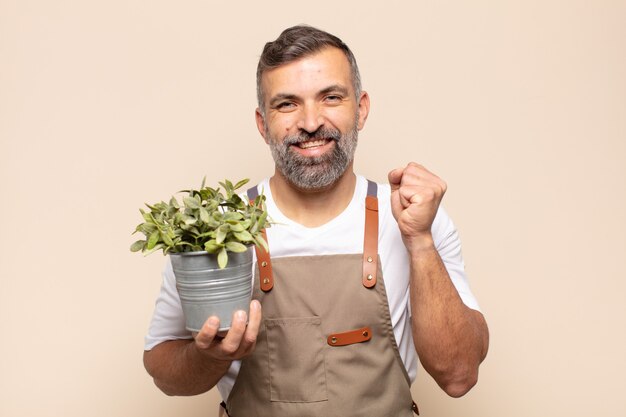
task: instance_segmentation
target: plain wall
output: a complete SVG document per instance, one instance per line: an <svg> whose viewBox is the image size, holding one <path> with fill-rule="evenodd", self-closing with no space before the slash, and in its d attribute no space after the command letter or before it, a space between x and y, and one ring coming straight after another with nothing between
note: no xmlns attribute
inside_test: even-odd
<svg viewBox="0 0 626 417"><path fill-rule="evenodd" d="M157 295L164 258L159 253L146 257L128 252L142 204L168 198L177 190L226 178L259 180L273 172L272 159L254 124L256 62L264 44L289 26L305 22L341 36L355 52L373 107L360 139L355 169L373 180L386 181L387 172L414 159L444 178L450 186L443 202L460 230L468 275L490 325L491 347L477 386L462 399L449 399L421 368L413 391L425 417L625 416L626 333L626 239L626 3L622 1L398 1L234 2L138 0L81 1L0 0L0 337L0 416L216 416L217 392L190 398L169 398L155 388L142 366L143 340Z"/></svg>

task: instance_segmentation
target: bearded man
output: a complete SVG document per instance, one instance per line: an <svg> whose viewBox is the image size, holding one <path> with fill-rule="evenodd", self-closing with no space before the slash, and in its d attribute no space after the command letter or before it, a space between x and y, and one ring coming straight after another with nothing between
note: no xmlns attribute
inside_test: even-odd
<svg viewBox="0 0 626 417"><path fill-rule="evenodd" d="M275 160L275 174L247 192L250 199L263 190L267 198L267 208L276 225L267 230L269 253L257 249L253 296L249 313L235 312L229 332L218 336L219 318L210 317L196 336L186 331L170 265L166 267L163 286L147 339L144 363L159 388L169 395L195 395L217 386L223 398L223 412L231 416L409 416L418 411L409 389L416 376L418 359L446 393L454 397L464 395L477 381L478 369L488 350L488 329L466 279L457 231L440 204L447 184L424 167L413 162L389 172L389 184L376 184L352 172L359 131L365 126L370 106L369 94L362 90L358 68L352 52L338 37L308 26L296 26L286 30L274 41L266 44L258 66L256 123Z"/></svg>

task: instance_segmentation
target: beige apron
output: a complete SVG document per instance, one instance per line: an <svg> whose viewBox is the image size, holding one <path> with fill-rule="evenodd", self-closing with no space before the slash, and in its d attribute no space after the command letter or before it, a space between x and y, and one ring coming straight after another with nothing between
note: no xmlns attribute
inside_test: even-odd
<svg viewBox="0 0 626 417"><path fill-rule="evenodd" d="M409 377L401 360L393 332L380 261L377 254L378 236L378 213L375 183L369 182L366 204L366 219L364 253L320 256L302 256L271 259L266 251L258 250L253 298L262 302L263 318L254 353L242 361L241 369L225 406L231 417L291 416L343 417L352 416L383 417L410 417L417 408L411 400ZM256 194L256 186L247 193L253 200Z"/></svg>

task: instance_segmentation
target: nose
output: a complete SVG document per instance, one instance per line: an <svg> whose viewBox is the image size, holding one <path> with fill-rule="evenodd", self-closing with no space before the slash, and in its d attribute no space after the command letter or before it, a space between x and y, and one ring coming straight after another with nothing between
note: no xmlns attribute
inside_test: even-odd
<svg viewBox="0 0 626 417"><path fill-rule="evenodd" d="M324 118L318 106L314 104L306 104L302 106L297 125L298 128L307 132L312 133L318 130L324 123Z"/></svg>

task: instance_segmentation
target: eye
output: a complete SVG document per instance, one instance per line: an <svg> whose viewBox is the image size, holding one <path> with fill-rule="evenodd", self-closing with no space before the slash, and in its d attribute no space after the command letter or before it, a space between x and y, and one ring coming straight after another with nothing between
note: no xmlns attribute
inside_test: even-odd
<svg viewBox="0 0 626 417"><path fill-rule="evenodd" d="M335 94L330 94L326 96L325 95L324 101L329 104L339 104L343 101L343 97L341 95Z"/></svg>
<svg viewBox="0 0 626 417"><path fill-rule="evenodd" d="M295 108L295 104L293 102L289 102L288 101L284 102L280 102L274 107L279 111L289 111L294 109Z"/></svg>

